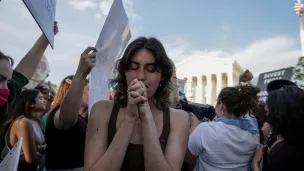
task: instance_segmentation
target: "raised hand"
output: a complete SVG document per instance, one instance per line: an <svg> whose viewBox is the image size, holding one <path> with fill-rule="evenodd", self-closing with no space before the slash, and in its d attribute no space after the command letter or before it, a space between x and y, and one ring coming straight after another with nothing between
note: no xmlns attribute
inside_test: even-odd
<svg viewBox="0 0 304 171"><path fill-rule="evenodd" d="M299 4L298 2L294 4L294 10L295 14L299 17L303 15L303 10L302 9L304 6L304 4L300 3Z"/></svg>
<svg viewBox="0 0 304 171"><path fill-rule="evenodd" d="M253 74L248 70L247 70L239 76L239 82L248 82L252 80L253 78Z"/></svg>
<svg viewBox="0 0 304 171"><path fill-rule="evenodd" d="M142 86L138 80L136 79L134 79L130 84L128 88L128 101L126 111L127 109L125 119L131 120L133 121L139 118L139 108L138 106L147 102L147 98L145 96L145 92L142 88Z"/></svg>
<svg viewBox="0 0 304 171"><path fill-rule="evenodd" d="M97 52L96 48L92 47L88 47L81 55L80 60L78 67L77 72L78 73L85 77L91 72L92 68L96 66L96 56L95 52Z"/></svg>

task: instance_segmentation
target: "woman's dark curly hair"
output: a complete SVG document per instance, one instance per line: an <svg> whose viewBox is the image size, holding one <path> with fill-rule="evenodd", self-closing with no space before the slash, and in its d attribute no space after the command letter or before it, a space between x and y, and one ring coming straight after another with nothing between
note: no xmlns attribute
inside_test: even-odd
<svg viewBox="0 0 304 171"><path fill-rule="evenodd" d="M271 126L273 132L282 136L286 142L295 145L303 145L304 141L304 110L304 90L301 89L295 86L289 86L284 86L278 90L269 93L267 100L267 105L269 110L268 117L268 122Z"/></svg>
<svg viewBox="0 0 304 171"><path fill-rule="evenodd" d="M155 94L156 104L159 109L167 108L171 103L170 97L172 91L174 87L171 81L172 76L175 70L174 64L167 55L164 47L160 41L153 37L149 38L143 37L139 37L129 44L126 49L121 59L119 59L116 63L115 73L116 75L114 79L110 80L109 86L113 89L114 95L114 102L124 107L127 105L127 98L128 100L127 91L127 86L125 72L129 70L130 68L131 61L133 57L139 50L144 49L148 50L154 56L155 60L155 64L158 72L160 72L162 76L160 83L161 86L159 86Z"/></svg>
<svg viewBox="0 0 304 171"><path fill-rule="evenodd" d="M251 113L252 111L256 106L258 101L257 99L257 95L260 91L260 89L256 87L248 85L244 85L246 86L227 87L222 89L218 97L218 103L222 102L226 107L226 111L233 114L237 117L239 117L243 116L248 113Z"/></svg>

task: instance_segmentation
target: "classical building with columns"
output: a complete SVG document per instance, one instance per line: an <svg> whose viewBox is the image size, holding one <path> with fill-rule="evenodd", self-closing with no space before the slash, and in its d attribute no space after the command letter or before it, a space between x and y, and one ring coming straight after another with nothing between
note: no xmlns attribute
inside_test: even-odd
<svg viewBox="0 0 304 171"><path fill-rule="evenodd" d="M184 60L176 64L176 77L185 81L184 91L188 100L192 102L207 104L215 105L217 97L222 88L229 86L233 86L237 84L239 76L244 71L236 61L232 59L226 58L218 58L213 56L209 57L203 56L205 57L192 57Z"/></svg>

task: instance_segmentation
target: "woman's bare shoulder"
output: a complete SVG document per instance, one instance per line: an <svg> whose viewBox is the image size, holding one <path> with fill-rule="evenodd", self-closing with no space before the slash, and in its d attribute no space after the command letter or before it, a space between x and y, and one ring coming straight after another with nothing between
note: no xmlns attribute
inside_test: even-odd
<svg viewBox="0 0 304 171"><path fill-rule="evenodd" d="M108 122L112 109L114 105L114 101L110 100L101 100L103 101L99 101L93 105L92 110L91 108L90 118L94 119L95 121L106 122L104 121Z"/></svg>
<svg viewBox="0 0 304 171"><path fill-rule="evenodd" d="M18 119L14 120L14 122L12 126L17 128L18 129L22 129L27 128L32 125L32 121L29 119L25 117L19 117Z"/></svg>
<svg viewBox="0 0 304 171"><path fill-rule="evenodd" d="M170 112L171 124L173 121L173 124L184 124L189 122L189 114L186 112L182 110L178 109L170 108Z"/></svg>

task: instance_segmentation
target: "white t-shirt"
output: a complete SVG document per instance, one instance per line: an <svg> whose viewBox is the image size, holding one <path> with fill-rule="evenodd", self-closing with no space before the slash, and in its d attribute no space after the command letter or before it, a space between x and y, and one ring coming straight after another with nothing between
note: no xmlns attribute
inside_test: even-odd
<svg viewBox="0 0 304 171"><path fill-rule="evenodd" d="M259 134L253 134L236 126L227 124L220 122L205 122L207 123L202 123L194 130L190 136L188 147L190 152L194 155L199 156L196 162L196 166L194 170L195 171L248 171L250 170L252 158L259 144Z"/></svg>

